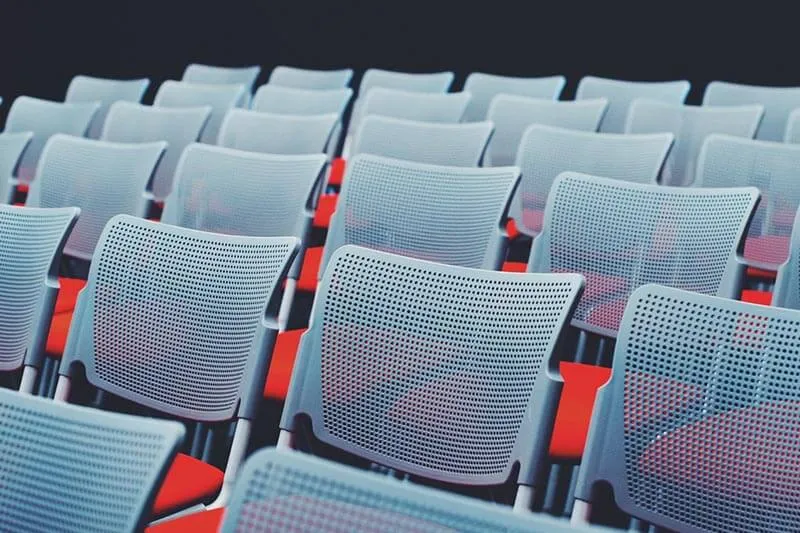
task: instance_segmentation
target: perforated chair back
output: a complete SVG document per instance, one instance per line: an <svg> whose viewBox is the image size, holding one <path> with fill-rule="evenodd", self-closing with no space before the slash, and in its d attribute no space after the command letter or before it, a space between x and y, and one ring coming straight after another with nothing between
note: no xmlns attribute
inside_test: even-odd
<svg viewBox="0 0 800 533"><path fill-rule="evenodd" d="M619 134L586 132L540 125L534 125L527 128L521 141L515 163L520 169L522 176L519 189L512 204L510 215L516 221L519 231L533 237L541 231L545 207L551 187L557 176L563 172L572 171L631 182L655 184L674 138L671 133L645 134Z"/></svg>
<svg viewBox="0 0 800 533"><path fill-rule="evenodd" d="M261 71L261 67L256 65L244 67L224 67L199 64L191 64L186 67L182 77L182 81L192 83L222 85L230 85L241 84L245 86L249 92L252 92L256 81Z"/></svg>
<svg viewBox="0 0 800 533"><path fill-rule="evenodd" d="M234 490L220 530L224 533L280 533L298 530L301 525L310 530L344 533L355 531L392 531L398 533L418 533L422 531L457 531L467 533L482 533L488 531L515 533L550 533L577 532L562 520L541 515L517 514L500 506L430 488L410 484L338 464L301 453L262 449L252 455L243 468Z"/></svg>
<svg viewBox="0 0 800 533"><path fill-rule="evenodd" d="M255 95L251 107L255 111L279 114L298 115L317 115L335 113L340 116L343 114L352 96L352 89L347 88L324 90L300 89L269 84L260 86Z"/></svg>
<svg viewBox="0 0 800 533"><path fill-rule="evenodd" d="M210 106L212 110L211 115L201 135L201 141L212 145L216 142L222 121L228 110L242 104L249 93L244 85L213 85L178 82L169 80L162 83L155 97L153 105L159 107L197 107Z"/></svg>
<svg viewBox="0 0 800 533"><path fill-rule="evenodd" d="M23 154L28 147L33 137L33 132L19 132L17 133L0 133L0 201L11 201L9 190L10 182L17 173Z"/></svg>
<svg viewBox="0 0 800 533"><path fill-rule="evenodd" d="M585 76L579 82L576 93L576 100L584 99L607 98L609 102L609 107L600 127L600 132L619 133L624 133L631 103L636 99L643 98L675 104L683 103L690 90L690 83L686 80L658 82L638 82L601 78L593 76Z"/></svg>
<svg viewBox="0 0 800 533"><path fill-rule="evenodd" d="M238 109L228 111L219 132L218 145L241 150L277 154L316 154L325 152L335 127L339 120L339 115L334 113L322 115L285 115Z"/></svg>
<svg viewBox="0 0 800 533"><path fill-rule="evenodd" d="M96 139L100 137L110 105L118 101L125 101L137 103L141 101L151 81L146 78L126 80L108 79L78 75L73 78L69 84L65 98L65 102L102 102L91 123L87 137Z"/></svg>
<svg viewBox="0 0 800 533"><path fill-rule="evenodd" d="M156 492L185 434L180 423L127 415L106 413L89 408L70 405L0 389L0 451L5 459L0 469L3 482L0 488L0 528L4 531L91 533L140 531L145 526Z"/></svg>
<svg viewBox="0 0 800 533"><path fill-rule="evenodd" d="M702 293L738 299L745 267L736 257L759 197L758 190L752 187L715 189L675 188L625 182L566 171L557 178L550 193L545 211L543 229L534 241L528 266L530 272L579 272L587 279L587 289L575 313L573 324L582 329L609 337L616 335L627 298L633 290L644 284L657 283Z"/></svg>
<svg viewBox="0 0 800 533"><path fill-rule="evenodd" d="M276 155L242 151L209 145L192 144L184 152L176 174L175 188L165 204L161 222L189 228L220 233L256 236L294 236L301 240L305 238L306 226L313 216L312 211L314 192L318 189L326 161L326 155Z"/></svg>
<svg viewBox="0 0 800 533"><path fill-rule="evenodd" d="M800 87L774 87L747 85L718 81L712 81L706 88L703 99L703 105L720 106L759 104L764 107L764 116L755 136L756 139L772 141L783 141L788 117L792 110L800 107Z"/></svg>
<svg viewBox="0 0 800 533"><path fill-rule="evenodd" d="M229 420L235 413L248 418L254 416L262 391L275 334L278 299L275 295L296 252L297 239L233 236L203 232L121 215L110 220L100 238L97 252L89 273L88 284L79 296L59 373L68 377L78 361L85 369L87 380L94 386L140 404L182 418L204 421Z"/></svg>
<svg viewBox="0 0 800 533"><path fill-rule="evenodd" d="M443 123L456 123L460 122L471 96L468 92L448 93L424 93L379 87L375 87L363 96L361 111L361 116L378 115L409 120Z"/></svg>
<svg viewBox="0 0 800 533"><path fill-rule="evenodd" d="M772 305L794 309L800 309L800 209L794 220L789 246L789 251L787 260L779 267L772 297Z"/></svg>
<svg viewBox="0 0 800 533"><path fill-rule="evenodd" d="M84 103L68 103L56 102L24 96L20 96L13 101L6 120L5 132L13 133L22 132L33 132L33 137L18 166L17 178L24 183L29 183L34 177L39 159L45 144L52 135L59 133L64 133L77 136L84 136L87 132L93 118L100 107L100 102Z"/></svg>
<svg viewBox="0 0 800 533"><path fill-rule="evenodd" d="M648 284L634 293L626 310L617 344L611 381L600 390L578 482L578 498L587 499L591 485L600 479L612 485L616 502L625 512L655 525L681 532L722 531L737 533L795 531L800 520L800 508L794 504L800 497L800 479L794 474L800 452L800 391L796 385L800 372L800 312L745 303Z"/></svg>
<svg viewBox="0 0 800 533"><path fill-rule="evenodd" d="M506 234L500 229L507 215L509 202L518 183L519 171L516 167L472 168L423 164L364 154L354 157L348 166L347 181L343 186L336 211L332 218L320 270L321 276L333 252L341 246L352 244L471 268L500 269L506 250Z"/></svg>
<svg viewBox="0 0 800 533"><path fill-rule="evenodd" d="M607 109L608 101L604 99L577 101L553 101L509 95L498 95L492 102L488 111L488 120L495 124L495 131L487 151L487 164L498 166L514 164L523 134L527 128L533 124L539 124L592 132L596 131Z"/></svg>
<svg viewBox="0 0 800 533"><path fill-rule="evenodd" d="M65 254L84 260L91 260L97 243L103 229L109 219L118 214L127 214L143 217L147 215L150 200L144 192L166 147L166 142L158 142L134 144L85 139L60 134L52 136L42 154L41 162L27 199L27 206L50 208L74 206L81 208L82 213L64 248Z"/></svg>
<svg viewBox="0 0 800 533"><path fill-rule="evenodd" d="M364 153L399 159L435 164L467 167L480 165L495 126L490 122L454 124L443 124L413 121L371 115L366 117L356 137L351 150L351 156Z"/></svg>
<svg viewBox="0 0 800 533"><path fill-rule="evenodd" d="M467 76L463 90L470 93L472 96L463 118L467 122L489 120L487 114L491 101L499 94L512 95L551 100L557 100L566 82L566 78L562 76L536 77L528 78L502 76L478 72L473 72Z"/></svg>
<svg viewBox="0 0 800 533"><path fill-rule="evenodd" d="M800 146L773 142L752 140L722 135L711 135L706 139L699 157L696 185L700 187L721 187L754 186L760 190L762 198L749 229L743 255L748 264L765 269L775 270L788 258L790 237L794 218L800 204Z"/></svg>
<svg viewBox="0 0 800 533"><path fill-rule="evenodd" d="M743 106L724 106L720 107L676 105L650 100L637 100L631 106L625 133L645 133L670 132L675 135L675 143L662 170L661 183L665 185L678 186L690 186L694 182L698 156L706 137L713 133L718 133L747 138L753 138L763 115L763 107L759 105Z"/></svg>
<svg viewBox="0 0 800 533"><path fill-rule="evenodd" d="M50 209L37 209L0 205L0 298L0 338L0 371L12 371L20 368L23 363L38 368L41 364L48 330L58 288L56 277L62 249L67 236L80 212L78 208Z"/></svg>
<svg viewBox="0 0 800 533"><path fill-rule="evenodd" d="M323 70L302 69L294 67L284 66L277 66L272 71L268 80L270 84L286 87L315 90L322 90L343 88L348 86L353 75L353 69Z"/></svg>
<svg viewBox="0 0 800 533"><path fill-rule="evenodd" d="M156 169L150 188L155 201L163 201L171 191L176 168L180 157L186 146L199 140L202 132L211 115L212 110L210 106L191 108L162 108L118 101L111 107L100 139L116 142L137 143L160 141L167 141L167 148Z"/></svg>
<svg viewBox="0 0 800 533"><path fill-rule="evenodd" d="M800 109L796 109L789 114L784 138L784 142L789 143L800 143Z"/></svg>
<svg viewBox="0 0 800 533"><path fill-rule="evenodd" d="M497 272L435 263L348 245L335 252L318 291L309 329L303 336L281 422L282 430L293 431L298 414L310 416L314 435L324 442L390 468L436 480L469 485L501 483L509 480L516 461L521 466L517 481L532 486L541 472L548 447L547 426L554 412L558 390L547 369L563 324L568 320L584 281L578 274L536 275Z"/></svg>

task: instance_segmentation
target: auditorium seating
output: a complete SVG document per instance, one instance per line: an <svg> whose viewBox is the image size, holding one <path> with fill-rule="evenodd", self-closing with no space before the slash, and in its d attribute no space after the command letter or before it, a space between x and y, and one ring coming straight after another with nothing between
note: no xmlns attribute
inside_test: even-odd
<svg viewBox="0 0 800 533"><path fill-rule="evenodd" d="M470 122L486 120L489 106L492 100L500 94L552 100L557 100L566 83L566 78L562 76L557 76L526 78L496 75L479 72L473 72L467 76L464 85L464 91L469 92L472 96L464 115L464 121Z"/></svg>
<svg viewBox="0 0 800 533"><path fill-rule="evenodd" d="M446 93L425 93L378 87L373 87L367 94L363 96L361 109L362 117L373 115L417 121L445 123L459 123L471 98L470 92Z"/></svg>
<svg viewBox="0 0 800 533"><path fill-rule="evenodd" d="M249 92L253 91L256 81L260 74L261 70L261 66L233 67L223 67L199 64L194 63L188 65L184 71L181 80L185 82L200 84L229 85L242 84Z"/></svg>
<svg viewBox="0 0 800 533"><path fill-rule="evenodd" d="M321 70L305 69L287 66L276 66L271 72L268 81L269 84L293 88L317 90L337 89L344 88L348 86L353 75L353 69Z"/></svg>
<svg viewBox="0 0 800 533"><path fill-rule="evenodd" d="M242 150L276 154L310 154L323 153L331 139L335 127L339 120L339 115L335 113L320 115L286 115L239 109L232 109L227 112L219 130L218 145Z"/></svg>
<svg viewBox="0 0 800 533"><path fill-rule="evenodd" d="M240 84L222 85L213 85L179 82L168 80L161 84L154 99L153 105L157 107L179 108L211 106L212 110L210 117L201 134L201 142L212 144L216 143L223 117L230 109L245 105L249 97L249 93L244 85Z"/></svg>
<svg viewBox="0 0 800 533"><path fill-rule="evenodd" d="M320 90L291 88L270 84L264 84L256 92L252 102L251 109L256 111L279 114L298 115L318 115L334 113L340 116L344 113L353 93L352 89L347 88Z"/></svg>
<svg viewBox="0 0 800 533"><path fill-rule="evenodd" d="M800 87L768 87L738 84L719 81L713 81L706 87L703 98L703 105L714 106L735 106L753 104L763 105L764 109L764 115L754 138L769 141L782 141L784 137L788 116L795 109L800 107Z"/></svg>
<svg viewBox="0 0 800 533"><path fill-rule="evenodd" d="M33 132L19 132L13 133L5 132L0 134L0 198L6 202L12 202L11 193L15 192L11 188L24 152L26 151L33 137Z"/></svg>
<svg viewBox="0 0 800 533"><path fill-rule="evenodd" d="M109 106L115 102L122 101L137 103L141 101L151 81L147 78L134 79L126 80L108 79L79 75L73 78L68 86L64 102L68 103L83 102L100 102L101 104L90 125L87 136L94 139L100 138L101 132L109 110Z"/></svg>

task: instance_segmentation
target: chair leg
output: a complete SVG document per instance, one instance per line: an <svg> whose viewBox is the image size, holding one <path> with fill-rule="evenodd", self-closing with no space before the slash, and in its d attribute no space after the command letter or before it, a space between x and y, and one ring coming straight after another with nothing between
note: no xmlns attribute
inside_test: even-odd
<svg viewBox="0 0 800 533"><path fill-rule="evenodd" d="M589 524L590 517L592 508L590 503L576 498L570 520L571 525L582 525Z"/></svg>
<svg viewBox="0 0 800 533"><path fill-rule="evenodd" d="M34 389L38 375L38 370L31 366L24 366L20 386L19 391L26 394L34 394Z"/></svg>

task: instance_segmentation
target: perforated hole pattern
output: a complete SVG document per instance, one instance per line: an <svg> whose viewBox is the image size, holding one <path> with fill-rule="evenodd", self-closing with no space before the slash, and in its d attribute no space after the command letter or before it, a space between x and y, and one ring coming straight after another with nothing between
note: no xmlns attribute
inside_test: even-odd
<svg viewBox="0 0 800 533"><path fill-rule="evenodd" d="M163 218L164 222L190 228L221 233L257 236L282 236L293 235L301 239L303 211L313 185L325 163L325 156L277 156L234 151L222 148L196 144L187 150L177 178L177 187L168 201Z"/></svg>
<svg viewBox="0 0 800 533"><path fill-rule="evenodd" d="M372 156L360 156L351 161L346 193L340 201L340 214L335 220L332 230L336 235L343 234L343 241L335 244L351 244L457 265L478 268L491 263L487 258L491 245L498 234L501 216L517 173L515 168L500 168L470 169L424 166Z"/></svg>
<svg viewBox="0 0 800 533"><path fill-rule="evenodd" d="M574 296L575 278L506 276L489 275L481 270L440 271L413 264L392 263L392 256L366 256L351 248L336 256L327 292L322 302L321 346L322 412L326 432L360 450L366 450L408 465L410 470L448 473L471 477L500 476L510 465L513 450L519 434L540 368L558 331L564 310Z"/></svg>
<svg viewBox="0 0 800 533"><path fill-rule="evenodd" d="M637 186L573 174L564 174L564 180L558 180L552 194L552 218L548 227L550 269L554 272L579 272L587 278L587 287L574 315L574 319L611 330L617 330L627 297L633 290L646 283L656 283L712 295L718 293L727 267L737 247L739 231L752 206L752 191L744 189L718 190L713 194L697 189L679 189L654 186Z"/></svg>
<svg viewBox="0 0 800 533"><path fill-rule="evenodd" d="M144 79L124 80L96 78L84 76L75 76L69 85L65 99L66 102L101 102L102 104L91 123L88 134L89 138L99 138L111 104L118 101L139 102L149 84L149 80Z"/></svg>
<svg viewBox="0 0 800 533"><path fill-rule="evenodd" d="M494 126L489 122L457 124L439 124L402 120L372 115L365 118L354 143L351 155L363 153L432 164L469 167L478 165L484 152Z"/></svg>
<svg viewBox="0 0 800 533"><path fill-rule="evenodd" d="M500 76L476 72L469 75L466 80L464 90L470 92L472 97L464 115L464 122L480 121L486 118L489 105L495 96L501 94L507 94L551 100L557 99L566 81L563 76L555 76L531 78L523 78Z"/></svg>
<svg viewBox="0 0 800 533"><path fill-rule="evenodd" d="M252 105L252 110L262 112L295 115L317 115L333 113L342 114L352 94L350 89L313 90L307 89L299 89L268 84L260 87L256 93Z"/></svg>
<svg viewBox="0 0 800 533"><path fill-rule="evenodd" d="M773 87L751 86L715 81L708 85L704 93L703 104L714 106L760 104L765 107L765 113L755 138L763 140L782 142L789 114L795 109L800 107L800 88L794 87Z"/></svg>
<svg viewBox="0 0 800 533"><path fill-rule="evenodd" d="M224 121L220 133L218 145L241 150L277 154L315 154L323 152L339 117L335 113L323 115L306 116L273 114L237 109L229 112Z"/></svg>
<svg viewBox="0 0 800 533"><path fill-rule="evenodd" d="M33 329L39 319L38 312L45 285L45 280L58 245L74 216L73 210L56 210L45 215L38 211L7 207L0 207L0 281L0 306L2 313L0 320L0 370L12 370L20 367L30 342Z"/></svg>
<svg viewBox="0 0 800 533"><path fill-rule="evenodd" d="M118 103L112 106L106 121L102 139L109 141L135 143L158 141L166 141L168 145L152 180L152 193L156 199L163 200L171 192L176 168L183 150L190 144L198 140L209 116L209 109L204 107L194 108L159 108L134 104Z"/></svg>
<svg viewBox="0 0 800 533"><path fill-rule="evenodd" d="M212 106L211 116L201 135L201 141L210 144L216 143L222 121L227 111L233 108L240 102L244 92L244 87L240 85L207 85L170 81L166 81L160 87L155 97L153 106L162 107L189 107Z"/></svg>
<svg viewBox="0 0 800 533"><path fill-rule="evenodd" d="M625 480L631 499L640 507L703 530L725 532L796 531L800 516L800 479L797 474L800 463L800 390L796 385L800 367L800 321L795 313L787 315L753 306L737 308L724 301L682 298L678 292L646 293L637 301L627 340L623 348L625 376L648 376L647 380L626 379L624 406L626 419L635 418L642 410L663 416L649 416L640 424L627 424L624 433ZM664 394L664 382L679 382L670 394Z"/></svg>
<svg viewBox="0 0 800 533"><path fill-rule="evenodd" d="M372 114L410 120L441 123L456 123L460 121L471 95L463 92L455 93L424 93L375 87L365 96L362 110L364 117Z"/></svg>
<svg viewBox="0 0 800 533"><path fill-rule="evenodd" d="M166 458L175 441L166 434L132 425L125 430L118 425L108 426L84 413L81 419L63 417L59 413L4 400L0 405L0 451L3 458L0 468L0 502L3 510L0 514L0 530L19 532L44 532L105 533L111 531L131 531L138 519L137 513L151 489L151 480Z"/></svg>
<svg viewBox="0 0 800 533"><path fill-rule="evenodd" d="M259 321L263 317L270 292L293 247L291 239L254 239L250 242L231 242L209 233L183 233L172 227L121 217L111 227L99 251L93 294L93 320L94 367L98 377L106 382L149 399L152 406L167 411L173 406L202 413L229 413L236 407L243 375Z"/></svg>

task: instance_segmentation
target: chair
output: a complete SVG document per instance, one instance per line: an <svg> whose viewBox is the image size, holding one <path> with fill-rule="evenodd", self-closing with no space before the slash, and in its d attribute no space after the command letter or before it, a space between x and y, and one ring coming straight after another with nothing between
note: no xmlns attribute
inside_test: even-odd
<svg viewBox="0 0 800 533"><path fill-rule="evenodd" d="M593 132L597 131L598 127L607 108L608 101L604 99L577 101L556 101L501 94L493 99L487 113L487 119L495 124L495 132L487 150L487 164L500 166L514 164L523 134L531 124L541 124L558 127Z"/></svg>
<svg viewBox="0 0 800 533"><path fill-rule="evenodd" d="M8 113L4 132L8 133L27 132L33 132L33 137L18 166L17 178L26 188L35 175L38 161L45 144L50 137L57 133L64 133L77 136L84 136L87 132L93 118L99 109L101 104L97 102L87 103L68 103L56 102L24 96L20 96L14 100Z"/></svg>
<svg viewBox="0 0 800 533"><path fill-rule="evenodd" d="M199 140L212 112L212 108L208 106L189 108L167 108L148 106L125 102L118 102L111 106L101 137L102 140L115 142L136 143L159 141L167 141L167 147L164 154L156 169L150 188L154 201L158 203L163 202L171 191L176 168L180 157L186 146Z"/></svg>
<svg viewBox="0 0 800 533"><path fill-rule="evenodd" d="M245 86L248 92L252 92L256 81L261 71L261 66L233 67L223 67L206 65L193 63L187 66L180 81L199 84L230 85L241 84Z"/></svg>
<svg viewBox="0 0 800 533"><path fill-rule="evenodd" d="M150 83L148 78L126 80L108 79L78 75L73 78L69 84L65 98L65 102L71 103L78 102L100 102L101 104L90 125L88 133L88 138L99 139L110 105L118 101L123 101L139 103L142 99Z"/></svg>
<svg viewBox="0 0 800 533"><path fill-rule="evenodd" d="M783 141L789 114L796 108L800 108L800 87L770 87L738 84L713 80L706 88L703 99L703 105L720 106L759 104L764 107L764 116L755 136L756 139L771 141Z"/></svg>
<svg viewBox="0 0 800 533"><path fill-rule="evenodd" d="M159 517L218 496L214 506L223 505L247 445L251 423L256 411L275 335L279 287L296 252L297 240L291 237L276 238L231 236L180 228L120 214L109 221L100 238L96 258L92 263L87 286L78 299L55 394L56 401L67 401L79 366L83 368L86 381L101 390L169 416L200 423L236 422L224 476L218 469L190 455L177 454L154 501L151 517ZM206 437L200 436L200 451Z"/></svg>
<svg viewBox="0 0 800 533"><path fill-rule="evenodd" d="M163 83L156 94L153 106L160 107L179 108L192 107L211 106L212 110L211 115L201 135L201 142L214 145L218 136L221 123L227 111L241 105L245 102L248 94L246 87L240 84L234 85L208 85L168 80Z"/></svg>
<svg viewBox="0 0 800 533"><path fill-rule="evenodd" d="M146 523L146 514L153 500L155 488L163 478L168 463L174 456L185 432L179 423L118 414L104 413L91 408L59 404L51 401L0 389L0 410L2 417L0 428L0 452L4 458L0 471L3 482L0 491L0 528L4 531L99 533L111 531L139 532Z"/></svg>
<svg viewBox="0 0 800 533"><path fill-rule="evenodd" d="M789 249L788 259L779 267L773 293L769 300L756 303L762 303L769 304L771 299L772 306L783 307L793 309L800 309L800 266L800 233L800 219L796 216L794 220Z"/></svg>
<svg viewBox="0 0 800 533"><path fill-rule="evenodd" d="M276 154L317 154L325 152L335 127L339 120L339 115L334 113L322 115L285 115L238 109L232 109L226 115L220 128L217 144L226 147L249 151Z"/></svg>
<svg viewBox="0 0 800 533"><path fill-rule="evenodd" d="M585 132L536 124L526 128L514 163L520 168L522 176L519 189L512 204L510 215L515 220L518 231L533 238L541 231L546 203L553 183L558 175L569 170L631 182L655 184L674 138L671 133L643 134L620 134Z"/></svg>
<svg viewBox="0 0 800 533"><path fill-rule="evenodd" d="M341 117L345 110L352 96L353 90L348 88L322 90L300 89L267 84L259 87L253 99L251 109L255 111L278 114L297 115L318 115L335 113Z"/></svg>
<svg viewBox="0 0 800 533"><path fill-rule="evenodd" d="M687 188L668 188L652 184L633 183L565 171L556 179L548 197L542 230L533 243L527 271L543 273L578 272L586 278L586 288L573 316L572 325L580 331L613 341L617 337L624 306L630 294L641 285L655 283L730 298L738 298L742 288L745 266L736 256L760 196L754 187L713 189ZM598 360L586 350L574 357L563 357L559 367L565 383L551 444L551 455L560 462L578 461L583 451L596 389L608 379L610 369L594 365Z"/></svg>
<svg viewBox="0 0 800 533"><path fill-rule="evenodd" d="M388 117L426 122L447 123L456 123L460 122L471 96L468 92L450 93L425 93L379 87L374 87L364 96L361 111L362 118L371 115L379 115Z"/></svg>
<svg viewBox="0 0 800 533"><path fill-rule="evenodd" d="M626 513L656 526L684 532L719 531L738 532L795 530L800 519L797 503L800 483L795 473L800 453L800 441L796 437L800 423L800 392L797 387L800 327L800 312L771 308L649 284L634 292L626 309L614 355L614 371L610 381L600 392L576 492L578 498L573 515L574 523L582 523L591 515L592 487L600 480L612 486L616 503Z"/></svg>
<svg viewBox="0 0 800 533"><path fill-rule="evenodd" d="M2 337L0 344L0 371L9 372L24 368L19 391L32 394L38 376L43 366L45 345L59 287L57 275L63 246L80 212L78 208L39 209L0 205L0 281L0 299L2 310L0 318Z"/></svg>
<svg viewBox="0 0 800 533"><path fill-rule="evenodd" d="M800 143L800 108L791 112L787 120L787 125L785 135L783 140L787 143L793 143L795 144Z"/></svg>
<svg viewBox="0 0 800 533"><path fill-rule="evenodd" d="M318 70L304 69L286 66L277 66L271 72L267 83L284 87L315 90L323 90L344 88L348 86L353 74L353 69L325 70Z"/></svg>
<svg viewBox="0 0 800 533"><path fill-rule="evenodd" d="M665 185L676 186L689 186L693 184L699 152L706 137L713 133L718 133L747 138L753 138L763 115L763 107L759 105L711 107L707 106L688 106L680 104L671 104L650 100L637 100L631 106L625 133L641 133L672 132L675 136L675 142L662 171L660 182Z"/></svg>
<svg viewBox="0 0 800 533"><path fill-rule="evenodd" d="M609 108L601 124L599 131L613 133L624 133L631 103L636 99L645 98L675 104L683 103L691 87L689 81L641 82L636 82L603 78L592 76L585 76L579 82L576 93L576 100L586 99L607 98L609 102Z"/></svg>
<svg viewBox="0 0 800 533"><path fill-rule="evenodd" d="M470 93L472 97L467 107L463 120L467 122L490 120L487 115L488 109L492 100L500 94L552 100L558 100L560 94L566 83L566 78L562 76L536 77L528 78L502 76L478 72L473 72L467 76L463 90Z"/></svg>
<svg viewBox="0 0 800 533"><path fill-rule="evenodd" d="M351 150L351 156L364 153L425 163L466 167L479 165L481 161L494 128L491 122L455 124L444 124L414 121L371 115L365 118Z"/></svg>
<svg viewBox="0 0 800 533"><path fill-rule="evenodd" d="M17 133L0 133L0 200L5 199L5 202L11 203L12 190L10 186L14 177L17 173L20 162L24 153L27 149L33 137L33 132L19 132Z"/></svg>

